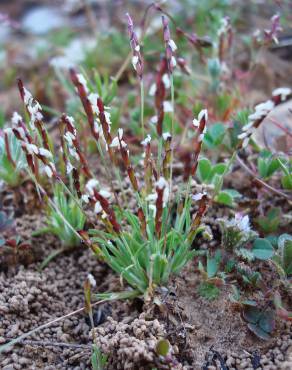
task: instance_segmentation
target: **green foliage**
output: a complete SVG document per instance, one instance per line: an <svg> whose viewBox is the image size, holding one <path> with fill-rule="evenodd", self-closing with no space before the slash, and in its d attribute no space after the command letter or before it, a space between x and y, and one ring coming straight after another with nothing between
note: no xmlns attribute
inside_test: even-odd
<svg viewBox="0 0 292 370"><path fill-rule="evenodd" d="M282 234L278 239L278 249L273 259L281 269L284 272L280 275L288 276L292 276L292 236L288 234Z"/></svg>
<svg viewBox="0 0 292 370"><path fill-rule="evenodd" d="M36 232L35 235L42 233L51 233L57 236L62 242L65 247L74 247L80 245L80 240L70 227L67 225L70 224L75 231L83 230L86 219L83 212L76 203L76 202L72 197L68 198L64 193L64 188L58 184L55 185L53 190L54 194L53 199L56 206L57 206L63 217L61 217L60 213L55 210L51 208L48 208L46 221L47 227ZM63 221L65 219L67 223Z"/></svg>
<svg viewBox="0 0 292 370"><path fill-rule="evenodd" d="M208 278L212 278L215 277L219 269L220 264L221 260L221 251L219 250L217 250L214 257L207 256L207 276Z"/></svg>
<svg viewBox="0 0 292 370"><path fill-rule="evenodd" d="M213 166L209 159L205 158L200 158L198 165L197 175L201 183L214 185L214 188L219 190L218 191L215 197L215 201L220 204L223 204L232 207L235 205L235 199L241 197L241 194L236 191L237 190L229 189L220 190L222 187L224 174L225 176L228 171L227 164L223 163L218 163Z"/></svg>
<svg viewBox="0 0 292 370"><path fill-rule="evenodd" d="M5 142L4 137L0 136L0 178L9 185L14 187L20 185L23 180L21 172L27 168L27 164L26 161L25 156L22 150L19 142L11 131L7 129L8 140L11 157L13 162L10 161L6 151Z"/></svg>
<svg viewBox="0 0 292 370"><path fill-rule="evenodd" d="M255 220L265 234L269 234L277 231L278 228L280 223L281 209L277 207L273 208L272 208L268 211L266 216L261 216L259 217Z"/></svg>
<svg viewBox="0 0 292 370"><path fill-rule="evenodd" d="M251 306L246 306L243 312L243 317L248 323L248 327L255 335L264 340L268 340L271 338L271 334L275 328L275 312L269 309L265 310L261 310L260 308Z"/></svg>
<svg viewBox="0 0 292 370"><path fill-rule="evenodd" d="M242 110L237 113L233 120L233 127L229 129L229 133L230 147L234 150L237 146L239 142L238 136L242 131L242 127L248 124L248 117L250 113L250 111L246 109Z"/></svg>
<svg viewBox="0 0 292 370"><path fill-rule="evenodd" d="M220 294L220 289L217 287L212 283L206 281L204 282L203 282L199 285L198 292L202 297L209 300L213 300L217 298Z"/></svg>
<svg viewBox="0 0 292 370"><path fill-rule="evenodd" d="M272 245L268 239L260 238L256 238L253 244L252 252L255 258L262 260L267 260L273 257L274 253L274 249Z"/></svg>
<svg viewBox="0 0 292 370"><path fill-rule="evenodd" d="M267 150L263 150L260 154L257 161L258 170L260 177L266 180L270 178L280 167L280 164L278 158L274 157L272 153Z"/></svg>
<svg viewBox="0 0 292 370"><path fill-rule="evenodd" d="M278 162L284 174L282 178L281 179L281 183L283 188L288 190L292 190L292 160L286 161L283 159L278 158Z"/></svg>
<svg viewBox="0 0 292 370"><path fill-rule="evenodd" d="M191 222L190 209L191 203L190 200L185 202L185 207L182 213L177 215L174 224L168 216L169 211L167 206L163 209L161 238L156 238L155 227L155 218L149 209L148 213L146 232L146 237L141 231L141 226L138 217L129 211L121 211L121 215L128 224L128 230L116 235L112 235L96 229L90 230L90 234L93 235L92 241L98 244L101 249L103 257L110 267L119 274L135 289L142 293L146 293L147 289L151 290L153 286L166 284L171 274L176 274L184 267L186 263L196 255L197 251L190 249L191 243L188 237Z"/></svg>
<svg viewBox="0 0 292 370"><path fill-rule="evenodd" d="M205 158L201 158L199 161L198 166L197 176L202 183L211 184L216 184L224 173L226 169L227 165L224 163L220 163L213 165L211 163L209 159Z"/></svg>
<svg viewBox="0 0 292 370"><path fill-rule="evenodd" d="M225 189L221 191L215 196L215 201L220 204L227 205L225 206L233 207L237 204L235 203L236 199L241 197L241 194L235 190L233 189Z"/></svg>
<svg viewBox="0 0 292 370"><path fill-rule="evenodd" d="M209 149L214 149L219 146L222 142L224 138L226 130L225 131L225 126L221 123L215 123L208 129L204 137L203 144Z"/></svg>
<svg viewBox="0 0 292 370"><path fill-rule="evenodd" d="M91 359L92 370L104 370L107 363L107 356L103 354L99 348L94 344L93 343Z"/></svg>

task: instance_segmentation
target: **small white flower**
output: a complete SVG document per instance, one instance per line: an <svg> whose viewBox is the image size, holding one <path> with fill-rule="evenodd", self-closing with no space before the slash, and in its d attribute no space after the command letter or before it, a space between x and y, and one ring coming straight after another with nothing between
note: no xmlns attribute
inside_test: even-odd
<svg viewBox="0 0 292 370"><path fill-rule="evenodd" d="M171 84L171 82L169 78L169 75L168 74L164 74L162 77L162 80L166 89L170 88Z"/></svg>
<svg viewBox="0 0 292 370"><path fill-rule="evenodd" d="M66 174L68 175L72 172L74 167L72 165L70 162L67 162L66 169Z"/></svg>
<svg viewBox="0 0 292 370"><path fill-rule="evenodd" d="M163 105L164 112L173 112L173 107L171 103L172 102L166 101L165 102L164 100Z"/></svg>
<svg viewBox="0 0 292 370"><path fill-rule="evenodd" d="M249 217L248 215L242 216L241 214L237 213L236 215L235 213L234 223L238 226L241 231L246 232L250 231Z"/></svg>
<svg viewBox="0 0 292 370"><path fill-rule="evenodd" d="M73 140L75 140L75 137L71 132L67 131L64 136L64 138L68 144L69 146L73 146Z"/></svg>
<svg viewBox="0 0 292 370"><path fill-rule="evenodd" d="M69 147L69 154L78 161L80 160L80 158L75 148L73 147Z"/></svg>
<svg viewBox="0 0 292 370"><path fill-rule="evenodd" d="M102 128L99 122L100 121L95 120L94 123L94 132L97 134L101 135L102 133Z"/></svg>
<svg viewBox="0 0 292 370"><path fill-rule="evenodd" d="M77 77L78 81L83 87L86 93L88 93L87 82L83 75L80 73L76 75L78 76Z"/></svg>
<svg viewBox="0 0 292 370"><path fill-rule="evenodd" d="M175 68L177 64L176 60L174 56L172 56L171 59L170 63L173 68Z"/></svg>
<svg viewBox="0 0 292 370"><path fill-rule="evenodd" d="M98 200L95 204L94 211L97 215L98 214L102 212L102 208L100 203Z"/></svg>
<svg viewBox="0 0 292 370"><path fill-rule="evenodd" d="M195 127L199 127L200 122L198 120L194 118L192 122Z"/></svg>
<svg viewBox="0 0 292 370"><path fill-rule="evenodd" d="M26 137L24 129L21 127L15 127L15 129L23 140L26 140Z"/></svg>
<svg viewBox="0 0 292 370"><path fill-rule="evenodd" d="M106 120L109 126L111 125L111 117L110 112L106 112L105 110L104 115Z"/></svg>
<svg viewBox="0 0 292 370"><path fill-rule="evenodd" d="M198 121L200 121L204 118L206 122L208 119L208 113L207 109L202 109L204 110L201 110L198 116Z"/></svg>
<svg viewBox="0 0 292 370"><path fill-rule="evenodd" d="M94 195L94 190L93 192L94 188L95 188L99 186L99 184L98 180L94 179L90 179L86 184L85 186L86 190L87 191L89 195Z"/></svg>
<svg viewBox="0 0 292 370"><path fill-rule="evenodd" d="M163 206L165 206L168 201L169 197L169 185L165 178L164 177L160 177L158 181L155 184L156 187L161 190L163 189Z"/></svg>
<svg viewBox="0 0 292 370"><path fill-rule="evenodd" d="M202 142L204 138L205 134L204 136L204 133L203 133L199 135L198 138L198 142Z"/></svg>
<svg viewBox="0 0 292 370"><path fill-rule="evenodd" d="M248 136L244 138L242 143L242 147L243 149L247 147L249 143L250 137Z"/></svg>
<svg viewBox="0 0 292 370"><path fill-rule="evenodd" d="M93 112L97 115L99 115L100 112L98 107L97 104L97 100L99 97L99 95L95 93L91 93L90 95L89 93L88 99L91 104Z"/></svg>
<svg viewBox="0 0 292 370"><path fill-rule="evenodd" d="M292 93L292 90L290 88L284 87L280 87L282 88L278 88L274 90L273 89L272 96L274 97L279 96L281 97L281 101L284 101L287 97L288 96Z"/></svg>
<svg viewBox="0 0 292 370"><path fill-rule="evenodd" d="M198 193L194 195L192 195L192 200L197 201L201 200L206 194L206 192L201 192L203 193Z"/></svg>
<svg viewBox="0 0 292 370"><path fill-rule="evenodd" d="M240 140L245 139L248 135L249 137L249 132L244 132L240 134L236 137Z"/></svg>
<svg viewBox="0 0 292 370"><path fill-rule="evenodd" d="M134 69L136 70L137 68L137 64L139 60L138 55L137 57L136 55L132 57L132 64Z"/></svg>
<svg viewBox="0 0 292 370"><path fill-rule="evenodd" d="M274 107L275 105L273 101L271 100L266 100L268 101L259 104L255 106L255 111L257 112L261 112L262 114L266 114L270 112Z"/></svg>
<svg viewBox="0 0 292 370"><path fill-rule="evenodd" d="M149 194L146 198L146 201L153 202L157 200L157 193L151 193L153 194Z"/></svg>
<svg viewBox="0 0 292 370"><path fill-rule="evenodd" d="M28 143L26 143L26 148L29 154L38 154L39 152L38 147L36 145Z"/></svg>
<svg viewBox="0 0 292 370"><path fill-rule="evenodd" d="M257 111L253 113L248 116L249 121L251 121L254 125L254 121L258 120L262 118L266 115L266 113L261 111Z"/></svg>
<svg viewBox="0 0 292 370"><path fill-rule="evenodd" d="M141 142L141 145L146 146L151 142L151 136L148 134L145 139Z"/></svg>
<svg viewBox="0 0 292 370"><path fill-rule="evenodd" d="M140 50L140 45L136 45L135 50L135 51L139 52Z"/></svg>
<svg viewBox="0 0 292 370"><path fill-rule="evenodd" d="M156 215L156 206L154 204L150 204L149 206L149 210L152 211L153 216L155 219Z"/></svg>
<svg viewBox="0 0 292 370"><path fill-rule="evenodd" d="M66 116L66 118L70 123L72 127L75 127L75 122L73 117L71 116Z"/></svg>
<svg viewBox="0 0 292 370"><path fill-rule="evenodd" d="M254 123L255 122L249 122L249 123L242 127L242 131L248 131L253 127Z"/></svg>
<svg viewBox="0 0 292 370"><path fill-rule="evenodd" d="M161 189L165 188L168 184L164 177L160 177L158 181L155 183L156 187L159 187L157 188Z"/></svg>
<svg viewBox="0 0 292 370"><path fill-rule="evenodd" d="M39 148L39 154L49 159L52 159L53 157L52 153L48 150L44 148Z"/></svg>
<svg viewBox="0 0 292 370"><path fill-rule="evenodd" d="M89 195L87 194L83 194L81 197L81 198L84 202L84 203L88 204L89 202Z"/></svg>
<svg viewBox="0 0 292 370"><path fill-rule="evenodd" d="M158 117L157 116L153 116L152 118L151 116L150 123L153 124L157 124L158 120Z"/></svg>
<svg viewBox="0 0 292 370"><path fill-rule="evenodd" d="M150 87L149 91L149 95L152 96L154 96L156 92L157 88L155 83L153 83Z"/></svg>
<svg viewBox="0 0 292 370"><path fill-rule="evenodd" d="M11 119L13 125L17 125L19 121L22 121L22 117L16 112L14 112Z"/></svg>
<svg viewBox="0 0 292 370"><path fill-rule="evenodd" d="M101 189L99 192L100 195L105 198L109 198L111 197L111 193L108 191L104 189Z"/></svg>
<svg viewBox="0 0 292 370"><path fill-rule="evenodd" d="M122 140L120 144L122 148L126 148L127 146L126 142ZM127 150L128 156L129 154L129 150Z"/></svg>
<svg viewBox="0 0 292 370"><path fill-rule="evenodd" d="M33 98L31 93L24 87L23 89L24 97L24 102L26 105L30 104L30 103Z"/></svg>
<svg viewBox="0 0 292 370"><path fill-rule="evenodd" d="M118 130L118 136L120 140L123 138L123 130L124 129L120 128Z"/></svg>
<svg viewBox="0 0 292 370"><path fill-rule="evenodd" d="M50 166L46 165L44 168L44 169L46 173L49 178L52 178L53 174L52 170Z"/></svg>
<svg viewBox="0 0 292 370"><path fill-rule="evenodd" d="M119 146L119 141L118 137L114 137L110 145L110 147L114 148Z"/></svg>
<svg viewBox="0 0 292 370"><path fill-rule="evenodd" d="M175 43L171 38L168 43L168 44L173 52L175 52L177 49L177 47Z"/></svg>
<svg viewBox="0 0 292 370"><path fill-rule="evenodd" d="M164 140L166 141L172 137L170 133L168 132L166 132L162 134Z"/></svg>
<svg viewBox="0 0 292 370"><path fill-rule="evenodd" d="M96 287L96 281L94 277L91 273L88 273L87 278L89 282L92 287Z"/></svg>

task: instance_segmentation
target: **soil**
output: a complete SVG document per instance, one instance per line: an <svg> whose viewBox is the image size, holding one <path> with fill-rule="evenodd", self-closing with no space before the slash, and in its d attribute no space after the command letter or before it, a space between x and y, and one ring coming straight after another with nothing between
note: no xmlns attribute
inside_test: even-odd
<svg viewBox="0 0 292 370"><path fill-rule="evenodd" d="M229 369L254 369L253 364L257 361L266 369L291 369L292 330L291 325L278 324L277 329L271 341L263 342L250 333L238 309L227 299L230 292L227 286L222 289L220 295L216 300L208 301L198 295L198 287L201 279L192 261L184 270L180 276L174 278L168 288L158 292L156 305L148 305L139 300L109 303L94 309L95 330L98 344L103 352L108 355L108 369L150 369L155 366L162 369L166 365L155 355L155 345L160 338L167 338L172 345L173 355L171 368L200 369L217 351ZM34 257L33 262L19 259L17 264L7 266L7 260L1 260L0 287L0 343L2 344L38 326L84 306L83 284L89 272L97 281L97 292L121 290L120 280L102 263L93 257L90 251L82 247L53 260L43 271L39 271L40 262L55 248L61 247L59 241L50 234L33 238L31 253ZM0 358L0 368L4 370L21 369L86 369L90 367L90 357L92 341L91 328L86 314L82 313L61 321L32 335L7 351ZM39 228L44 224L41 214L26 214L16 219L16 231L26 240L35 229L36 224ZM223 207L216 210L210 210L205 220L211 226L214 236L218 228L214 216L221 217L227 212ZM218 241L214 240L211 244L216 247ZM205 369L212 369L211 365Z"/></svg>

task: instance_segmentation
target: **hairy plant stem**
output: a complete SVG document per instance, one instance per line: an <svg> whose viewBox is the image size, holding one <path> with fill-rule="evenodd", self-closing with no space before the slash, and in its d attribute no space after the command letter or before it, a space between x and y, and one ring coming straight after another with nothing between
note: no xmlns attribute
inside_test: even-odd
<svg viewBox="0 0 292 370"><path fill-rule="evenodd" d="M170 194L172 193L172 189L173 165L173 158L174 140L174 85L173 74L170 75L171 87L171 104L172 108L171 121L171 135L173 139L172 141L171 150L170 170Z"/></svg>
<svg viewBox="0 0 292 370"><path fill-rule="evenodd" d="M140 118L141 120L142 136L144 140L145 135L144 120L144 84L143 79L141 79L140 84L140 99L141 109L140 107L141 113L140 111L141 116Z"/></svg>

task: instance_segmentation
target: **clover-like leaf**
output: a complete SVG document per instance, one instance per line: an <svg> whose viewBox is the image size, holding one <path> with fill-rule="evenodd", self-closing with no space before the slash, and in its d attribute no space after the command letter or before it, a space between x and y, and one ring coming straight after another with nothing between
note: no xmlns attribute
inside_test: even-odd
<svg viewBox="0 0 292 370"><path fill-rule="evenodd" d="M267 260L271 258L274 254L274 249L272 245L269 240L262 238L258 238L254 241L253 245L252 252L255 257L261 260Z"/></svg>

